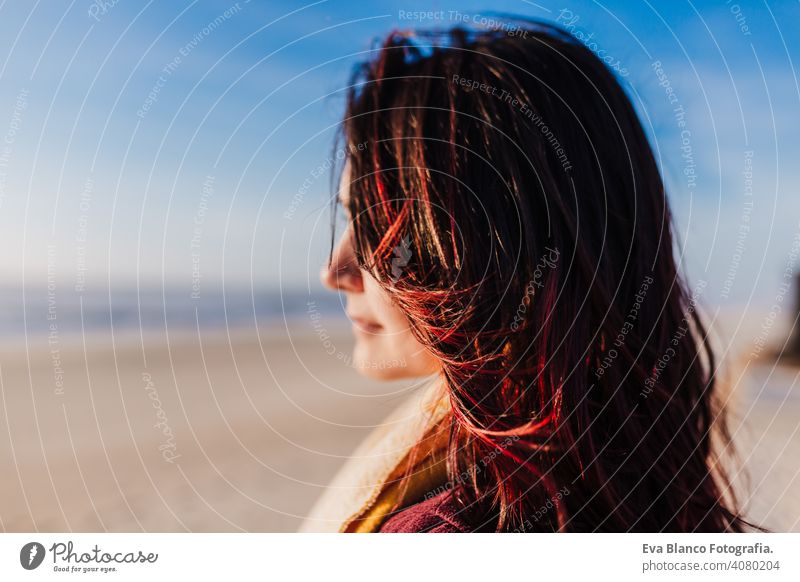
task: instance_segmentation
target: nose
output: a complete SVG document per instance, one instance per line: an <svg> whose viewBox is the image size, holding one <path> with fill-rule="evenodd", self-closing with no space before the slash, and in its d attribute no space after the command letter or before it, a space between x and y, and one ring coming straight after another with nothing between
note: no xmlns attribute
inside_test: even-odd
<svg viewBox="0 0 800 582"><path fill-rule="evenodd" d="M348 229L337 244L332 254L330 262L321 269L320 278L323 285L332 290L356 293L363 292L363 279L357 261L353 241L352 232Z"/></svg>

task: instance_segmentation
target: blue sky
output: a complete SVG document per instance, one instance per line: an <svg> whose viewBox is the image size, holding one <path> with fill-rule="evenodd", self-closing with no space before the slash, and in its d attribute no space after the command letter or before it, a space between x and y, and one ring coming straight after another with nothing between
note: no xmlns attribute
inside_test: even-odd
<svg viewBox="0 0 800 582"><path fill-rule="evenodd" d="M69 2L3 2L0 11L0 146L8 146L0 161L0 272L6 285L45 285L49 268L67 288L83 278L90 289L136 284L189 288L199 272L203 286L313 287L329 241L325 200L330 193L328 175L317 177L315 169L326 161L342 108L342 92L353 64L365 57L375 39L391 29L454 25L452 10L467 19L500 11L563 21L623 64L628 73L621 80L635 102L663 166L691 278L708 280L710 302L772 300L800 225L800 114L800 85L795 67L800 63L800 2L593 2L589 1L421 2L149 2ZM742 238L745 162L752 164L753 192L748 233ZM686 116L681 128L654 65L657 60ZM684 173L688 163L681 156L681 129L689 129L695 179L691 184ZM444 19L421 21L406 16L415 10L442 10ZM727 277L729 292L720 294Z"/></svg>

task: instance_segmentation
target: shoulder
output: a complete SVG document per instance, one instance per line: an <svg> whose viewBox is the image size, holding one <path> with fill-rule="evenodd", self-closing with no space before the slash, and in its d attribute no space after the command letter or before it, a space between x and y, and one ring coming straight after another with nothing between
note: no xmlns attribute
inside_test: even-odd
<svg viewBox="0 0 800 582"><path fill-rule="evenodd" d="M402 510L394 515L385 522L380 529L380 533L467 533L473 530L464 519L463 512L450 491L443 493Z"/></svg>

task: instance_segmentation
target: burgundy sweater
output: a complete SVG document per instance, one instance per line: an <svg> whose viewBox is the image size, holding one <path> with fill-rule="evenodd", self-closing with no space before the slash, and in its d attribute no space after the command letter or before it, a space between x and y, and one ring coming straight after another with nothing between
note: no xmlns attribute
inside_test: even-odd
<svg viewBox="0 0 800 582"><path fill-rule="evenodd" d="M463 511L454 500L450 490L402 510L387 520L380 529L380 533L467 533L473 530L464 519Z"/></svg>

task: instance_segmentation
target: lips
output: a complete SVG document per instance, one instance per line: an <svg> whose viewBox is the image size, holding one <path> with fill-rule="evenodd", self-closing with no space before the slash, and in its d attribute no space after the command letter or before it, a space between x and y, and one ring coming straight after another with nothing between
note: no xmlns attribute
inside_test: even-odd
<svg viewBox="0 0 800 582"><path fill-rule="evenodd" d="M382 326L373 321L366 319L362 317L350 315L351 321L355 329L368 333L375 333L379 332L382 328Z"/></svg>

